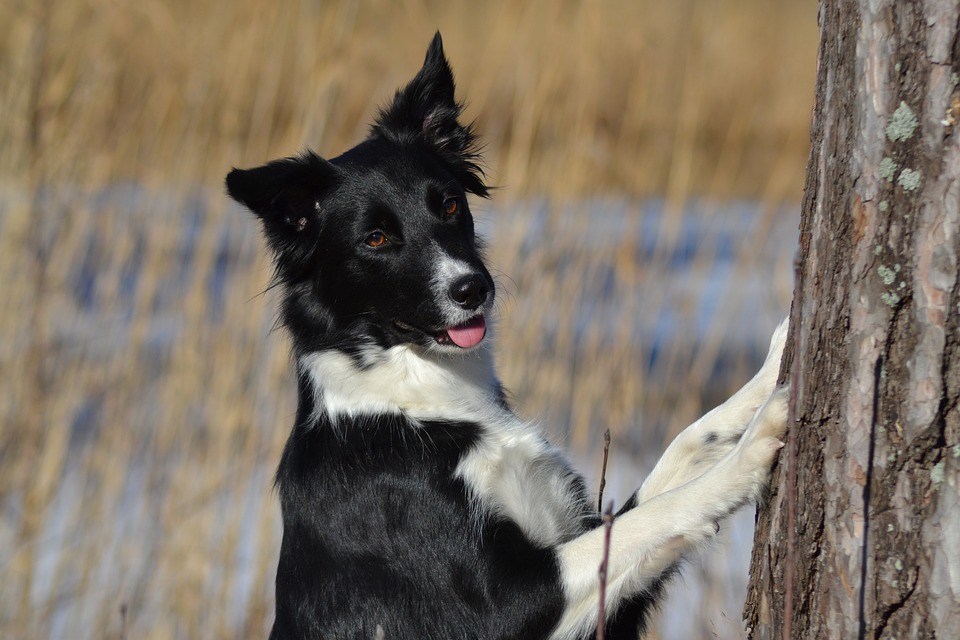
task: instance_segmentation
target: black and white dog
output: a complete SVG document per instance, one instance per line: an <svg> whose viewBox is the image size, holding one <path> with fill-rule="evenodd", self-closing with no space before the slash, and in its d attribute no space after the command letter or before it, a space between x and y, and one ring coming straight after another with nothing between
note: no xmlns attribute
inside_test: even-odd
<svg viewBox="0 0 960 640"><path fill-rule="evenodd" d="M284 529L276 582L276 616L271 639L568 639L592 637L598 625L599 568L604 548L604 532L581 478L535 426L515 416L494 373L486 325L496 292L476 240L467 195L487 196L472 128L460 123L453 79L438 33L429 47L422 69L380 114L366 141L329 161L310 152L227 175L228 193L260 217L282 292L281 322L291 333L298 371L299 408L277 475ZM786 425L786 394L775 386L786 327L779 327L762 370L735 395L685 430L671 445L646 481L615 518L611 534L605 603L607 638L636 638L668 579L684 557L714 537L720 520L762 495Z"/></svg>

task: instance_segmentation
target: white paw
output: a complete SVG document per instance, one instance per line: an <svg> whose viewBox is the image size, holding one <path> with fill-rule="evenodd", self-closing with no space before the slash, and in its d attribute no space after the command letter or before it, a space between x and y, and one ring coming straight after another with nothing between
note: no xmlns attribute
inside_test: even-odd
<svg viewBox="0 0 960 640"><path fill-rule="evenodd" d="M761 399L765 399L773 392L779 373L782 357L789 328L789 318L784 318L772 334L768 351L761 369L754 377L750 384L755 386L755 393L759 394Z"/></svg>
<svg viewBox="0 0 960 640"><path fill-rule="evenodd" d="M699 433L698 447L703 447L699 457L707 459L716 459L723 455L736 445L763 404L774 392L779 372L782 355L789 327L788 319L784 319L777 327L772 335L767 355L761 368L750 381L726 402L709 413L694 426Z"/></svg>
<svg viewBox="0 0 960 640"><path fill-rule="evenodd" d="M769 472L778 452L784 445L784 440L787 428L789 386L785 385L775 389L756 413L733 452L740 472L749 476L760 485L754 488L760 490L765 488L769 478Z"/></svg>

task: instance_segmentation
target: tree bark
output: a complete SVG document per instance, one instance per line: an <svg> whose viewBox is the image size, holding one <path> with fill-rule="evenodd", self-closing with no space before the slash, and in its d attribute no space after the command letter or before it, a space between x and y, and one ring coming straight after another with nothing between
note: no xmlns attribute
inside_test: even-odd
<svg viewBox="0 0 960 640"><path fill-rule="evenodd" d="M791 435L781 455L771 500L759 513L745 613L749 638L960 638L960 281L958 277L960 234L960 53L958 0L823 0L819 11L821 36L810 154L801 219L798 274L782 376L793 380Z"/></svg>

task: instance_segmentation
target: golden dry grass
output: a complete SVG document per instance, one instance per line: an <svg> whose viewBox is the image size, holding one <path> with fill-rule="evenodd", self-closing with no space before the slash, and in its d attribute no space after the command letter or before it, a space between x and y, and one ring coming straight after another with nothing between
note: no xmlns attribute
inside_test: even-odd
<svg viewBox="0 0 960 640"><path fill-rule="evenodd" d="M417 68L433 30L440 28L464 96L483 136L497 204L479 205L497 231L490 257L506 295L500 305L500 371L524 413L561 420L553 434L589 451L600 427L612 427L622 452L662 438L629 433L641 414L673 433L700 410L702 397L677 391L704 388L741 298L726 299L717 312L716 328L700 345L678 345L649 369L641 364L650 348L635 331L637 317L654 317L669 303L664 286L690 197L760 202L759 222L735 245L735 275L761 272L778 282L771 306L785 311L789 295L789 257L758 253L778 219L779 203L798 200L806 154L816 44L815 3L761 0L454 2L290 2L154 0L8 0L0 5L0 271L4 292L0 321L0 637L261 637L269 621L279 524L269 479L291 419L293 392L285 340L271 329L271 297L260 295L270 274L252 223L221 197L221 179L231 165L247 166L311 145L325 155L338 153L361 138L373 113ZM614 210L632 222L600 252L583 243L600 214ZM665 201L652 258L637 251L642 217L652 197ZM690 272L702 277L714 270L715 244L702 242ZM744 378L737 367L714 387L718 394ZM698 302L691 298L688 318L674 327L678 334L694 326ZM531 212L539 207L546 212L542 229ZM700 220L724 215L708 206Z"/></svg>
<svg viewBox="0 0 960 640"><path fill-rule="evenodd" d="M100 0L11 1L0 7L3 33L3 176L22 179L39 166L45 176L88 184L125 178L157 184L179 180L217 184L230 163L250 164L309 144L328 154L353 145L363 134L373 112L416 69L433 30L439 27L474 116L479 119L497 182L519 192L565 197L587 193L671 194L708 193L715 196L797 197L806 146L815 35L813 3L781 1L577 2L360 2L148 1L130 4Z"/></svg>

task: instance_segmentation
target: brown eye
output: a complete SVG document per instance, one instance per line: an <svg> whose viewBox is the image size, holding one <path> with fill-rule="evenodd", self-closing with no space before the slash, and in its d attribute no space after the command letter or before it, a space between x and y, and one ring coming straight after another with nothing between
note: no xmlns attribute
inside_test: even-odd
<svg viewBox="0 0 960 640"><path fill-rule="evenodd" d="M459 198L454 197L452 198L447 198L443 203L443 207L444 211L447 216L452 216L456 214L459 210Z"/></svg>
<svg viewBox="0 0 960 640"><path fill-rule="evenodd" d="M387 241L386 235L379 231L375 231L367 236L365 240L365 245L376 248L383 246Z"/></svg>

